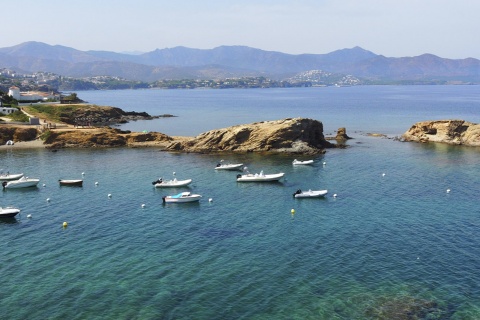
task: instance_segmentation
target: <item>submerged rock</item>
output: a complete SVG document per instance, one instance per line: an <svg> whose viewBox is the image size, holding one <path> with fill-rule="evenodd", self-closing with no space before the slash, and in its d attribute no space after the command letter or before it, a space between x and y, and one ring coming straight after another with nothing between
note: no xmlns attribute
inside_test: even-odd
<svg viewBox="0 0 480 320"><path fill-rule="evenodd" d="M440 142L455 145L476 146L480 146L480 125L461 120L438 120L436 121L430 121L418 122L411 127L408 131L403 134L401 138L403 141L426 142Z"/></svg>
<svg viewBox="0 0 480 320"><path fill-rule="evenodd" d="M331 148L336 146L325 140L323 133L323 124L319 121L311 119L301 118L288 118L282 120L257 122L251 124L239 125L221 129L209 131L191 139L170 144L166 149L174 151L201 152L218 152L222 151L241 152L262 152L293 153L312 154L324 152L324 148Z"/></svg>
<svg viewBox="0 0 480 320"><path fill-rule="evenodd" d="M393 319L402 320L425 319L450 319L451 315L449 311L443 307L439 306L437 302L408 296L403 296L399 297L384 297L376 301L364 312L368 319Z"/></svg>

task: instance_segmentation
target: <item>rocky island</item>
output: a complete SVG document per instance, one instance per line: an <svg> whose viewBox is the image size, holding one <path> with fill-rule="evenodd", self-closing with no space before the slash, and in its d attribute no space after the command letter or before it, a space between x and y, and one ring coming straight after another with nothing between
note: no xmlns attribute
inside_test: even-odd
<svg viewBox="0 0 480 320"><path fill-rule="evenodd" d="M434 121L428 121L418 122L415 124L406 132L401 137L402 141L425 142L439 142L453 145L476 146L480 146L480 125L462 120L438 120Z"/></svg>
<svg viewBox="0 0 480 320"><path fill-rule="evenodd" d="M166 150L173 151L200 152L221 152L225 151L236 152L259 152L312 154L325 152L325 149L335 147L335 145L327 141L323 134L323 124L319 121L311 119L301 118L288 118L282 120L257 122L251 124L239 125L217 130L212 130L201 134L191 139L180 141L174 141L166 147Z"/></svg>

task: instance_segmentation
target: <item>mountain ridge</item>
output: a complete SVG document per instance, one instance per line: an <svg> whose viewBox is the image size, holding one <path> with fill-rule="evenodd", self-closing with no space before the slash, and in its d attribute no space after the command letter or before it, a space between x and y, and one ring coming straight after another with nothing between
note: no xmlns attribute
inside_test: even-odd
<svg viewBox="0 0 480 320"><path fill-rule="evenodd" d="M131 80L152 81L167 79L183 79L187 76L192 79L202 79L214 75L219 78L254 76L263 76L279 79L290 77L298 73L310 70L324 70L332 73L347 74L373 81L438 80L480 83L480 60L474 58L456 59L446 59L428 53L413 57L392 58L377 54L359 47L341 49L325 54L300 54L296 55L273 51L269 51L243 46L221 46L211 49L197 49L180 46L171 48L159 49L137 55L97 50L83 51L60 45L49 45L41 42L29 41L10 47L0 48L0 67L19 69L31 72L45 71L73 77L114 76ZM207 71L210 67L212 72Z"/></svg>

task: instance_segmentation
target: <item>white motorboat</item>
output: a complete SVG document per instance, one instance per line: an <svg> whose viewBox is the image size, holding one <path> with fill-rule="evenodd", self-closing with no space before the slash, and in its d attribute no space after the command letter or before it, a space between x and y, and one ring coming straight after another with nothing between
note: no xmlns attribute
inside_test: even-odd
<svg viewBox="0 0 480 320"><path fill-rule="evenodd" d="M299 189L292 195L296 198L314 198L323 197L329 192L326 190L313 190L303 191Z"/></svg>
<svg viewBox="0 0 480 320"><path fill-rule="evenodd" d="M0 207L0 218L11 218L16 216L21 210L17 208L13 207Z"/></svg>
<svg viewBox="0 0 480 320"><path fill-rule="evenodd" d="M309 165L313 164L314 160L310 160L300 161L296 159L293 160L293 165Z"/></svg>
<svg viewBox="0 0 480 320"><path fill-rule="evenodd" d="M157 180L152 182L152 183L156 188L171 187L181 187L189 185L192 181L192 179L178 180L175 178L172 180L164 180L161 178L160 178Z"/></svg>
<svg viewBox="0 0 480 320"><path fill-rule="evenodd" d="M16 180L20 179L24 175L23 173L15 174L11 174L7 172L8 173L1 173L0 176L0 181L7 181Z"/></svg>
<svg viewBox="0 0 480 320"><path fill-rule="evenodd" d="M197 194L192 194L189 192L183 192L176 195L162 197L163 203L182 203L199 201L201 197L201 195Z"/></svg>
<svg viewBox="0 0 480 320"><path fill-rule="evenodd" d="M3 180L2 185L4 189L12 189L21 188L34 187L38 184L40 180L33 178L29 178L24 176L17 180L8 181L4 181Z"/></svg>
<svg viewBox="0 0 480 320"><path fill-rule="evenodd" d="M221 160L220 163L217 164L215 168L215 170L241 170L243 163L232 164L230 163L223 163L223 160Z"/></svg>
<svg viewBox="0 0 480 320"><path fill-rule="evenodd" d="M284 173L268 174L264 174L262 170L258 175L258 173L252 174L251 173L245 174L238 174L237 177L237 182L260 182L279 181L284 175Z"/></svg>

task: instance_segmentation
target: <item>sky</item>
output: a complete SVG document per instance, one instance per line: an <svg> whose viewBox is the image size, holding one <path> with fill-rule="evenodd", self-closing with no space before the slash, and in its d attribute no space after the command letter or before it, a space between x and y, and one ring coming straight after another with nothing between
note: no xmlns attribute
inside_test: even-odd
<svg viewBox="0 0 480 320"><path fill-rule="evenodd" d="M210 49L224 45L230 46L239 45L265 50L294 54L322 54L341 49L358 47L389 57L409 57L429 53L445 58L460 59L471 57L480 59L480 0L241 0L134 0L14 0L2 2L2 23L0 39L0 48L13 46L28 41L44 42L50 45L61 45L84 51L97 50L121 52L144 52L180 46L202 49Z"/></svg>

